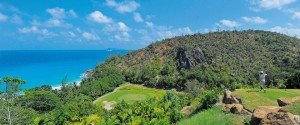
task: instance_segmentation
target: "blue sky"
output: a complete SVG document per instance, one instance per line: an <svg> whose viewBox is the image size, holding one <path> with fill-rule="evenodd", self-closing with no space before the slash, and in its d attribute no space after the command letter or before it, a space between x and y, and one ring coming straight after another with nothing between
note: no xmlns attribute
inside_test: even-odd
<svg viewBox="0 0 300 125"><path fill-rule="evenodd" d="M204 33L219 30L234 30L257 29L277 32L293 36L300 37L300 0L20 0L0 0L0 50L37 50L52 49L56 50L69 49L102 49L109 48L136 49L144 47L151 43L162 39L180 35L198 33Z"/></svg>

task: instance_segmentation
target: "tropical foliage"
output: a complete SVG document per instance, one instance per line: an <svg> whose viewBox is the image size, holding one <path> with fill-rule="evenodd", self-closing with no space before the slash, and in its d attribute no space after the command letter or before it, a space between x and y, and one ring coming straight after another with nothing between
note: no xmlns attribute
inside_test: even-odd
<svg viewBox="0 0 300 125"><path fill-rule="evenodd" d="M174 124L180 120L183 116L180 110L185 106L189 106L197 103L195 113L208 109L207 112L213 116L223 114L215 110L209 111L218 100L218 94L226 88L233 90L245 86L255 86L258 82L258 72L261 70L266 71L267 75L266 82L268 86L283 88L299 88L300 56L300 40L296 38L290 37L276 33L261 31L247 30L249 31L222 31L204 34L198 34L175 37L170 39L166 39L160 42L154 43L143 49L132 52L124 56L113 56L103 63L96 66L88 78L84 79L80 85L68 83L65 78L62 82L61 89L57 90L52 90L51 86L43 86L27 90L19 94L19 86L26 82L18 78L9 77L5 77L0 80L5 86L5 90L0 92L0 106L5 108L0 108L0 124L48 124L52 125L71 124L133 124L137 125L142 124ZM161 99L153 98L143 101L139 101L128 104L124 101L117 103L112 110L107 111L96 105L92 102L99 97L111 92L125 82L140 84L150 87L154 87L164 89L174 89L191 94L178 94L172 91L168 91ZM253 108L254 105L249 104L246 99L245 103L247 107ZM272 98L277 95L266 95L259 97ZM284 93L293 97L293 93ZM223 124L232 124L228 120ZM229 119L226 115L225 119Z"/></svg>

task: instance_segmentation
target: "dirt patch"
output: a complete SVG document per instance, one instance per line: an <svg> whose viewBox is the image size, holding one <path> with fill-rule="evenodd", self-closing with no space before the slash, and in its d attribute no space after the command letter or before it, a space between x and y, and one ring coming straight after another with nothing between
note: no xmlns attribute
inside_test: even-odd
<svg viewBox="0 0 300 125"><path fill-rule="evenodd" d="M109 101L111 102L107 101L103 101L103 108L107 109L105 110L110 110L114 108L112 106L117 103L114 101Z"/></svg>

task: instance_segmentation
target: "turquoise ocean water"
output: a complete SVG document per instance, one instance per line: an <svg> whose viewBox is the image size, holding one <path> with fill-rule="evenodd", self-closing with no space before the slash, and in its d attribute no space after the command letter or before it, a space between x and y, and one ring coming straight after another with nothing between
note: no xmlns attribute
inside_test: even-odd
<svg viewBox="0 0 300 125"><path fill-rule="evenodd" d="M110 56L118 54L124 55L127 52L123 50L114 50L110 51L106 50L10 50L8 51L4 50L0 50L0 78L5 76L9 76L18 77L26 81L26 84L21 86L22 89L31 88L43 85L59 86L62 80L67 76L67 82L75 82L80 80L84 72L90 69L92 69L98 64L106 60Z"/></svg>

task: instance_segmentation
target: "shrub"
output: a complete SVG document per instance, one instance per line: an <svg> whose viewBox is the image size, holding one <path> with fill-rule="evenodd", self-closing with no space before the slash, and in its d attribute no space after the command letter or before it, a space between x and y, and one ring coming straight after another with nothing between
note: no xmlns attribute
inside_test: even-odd
<svg viewBox="0 0 300 125"><path fill-rule="evenodd" d="M176 86L176 82L177 82L175 77L169 76L161 76L159 80L159 81L158 85L163 88L174 88Z"/></svg>
<svg viewBox="0 0 300 125"><path fill-rule="evenodd" d="M298 88L299 90L300 86L300 72L298 72L296 73L287 80L286 87L289 88L294 88L292 89Z"/></svg>
<svg viewBox="0 0 300 125"><path fill-rule="evenodd" d="M198 80L192 80L194 81L189 81L185 83L185 91L188 93L190 93L196 96L197 95L199 95L202 91L203 89L204 91L205 86L202 82L201 84Z"/></svg>
<svg viewBox="0 0 300 125"><path fill-rule="evenodd" d="M58 105L59 107L60 100L59 98L54 92L50 91L42 90L43 89L39 90L31 90L25 91L25 94L19 97L18 102L22 107L27 108L31 108L35 110L35 111L42 112L46 112L51 111L57 107Z"/></svg>
<svg viewBox="0 0 300 125"><path fill-rule="evenodd" d="M198 111L205 109L209 109L209 108L213 107L213 105L217 103L219 99L218 96L217 92L213 90L209 90L211 91L205 91L202 95L201 99L200 100L200 105L197 110Z"/></svg>
<svg viewBox="0 0 300 125"><path fill-rule="evenodd" d="M229 87L231 88L228 88L232 91L235 91L235 89L239 89L243 86L242 85L241 83L240 83L235 82L231 83Z"/></svg>
<svg viewBox="0 0 300 125"><path fill-rule="evenodd" d="M176 95L174 91L167 91L167 92L161 101L163 103L170 102L170 107L176 109L174 108L178 108L180 103L180 98Z"/></svg>
<svg viewBox="0 0 300 125"><path fill-rule="evenodd" d="M145 81L145 85L151 87L156 87L157 85L157 79L155 78L150 78L149 80Z"/></svg>
<svg viewBox="0 0 300 125"><path fill-rule="evenodd" d="M175 66L167 63L168 64L164 64L166 65L161 69L160 74L163 75L172 75L173 74L175 70Z"/></svg>

